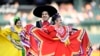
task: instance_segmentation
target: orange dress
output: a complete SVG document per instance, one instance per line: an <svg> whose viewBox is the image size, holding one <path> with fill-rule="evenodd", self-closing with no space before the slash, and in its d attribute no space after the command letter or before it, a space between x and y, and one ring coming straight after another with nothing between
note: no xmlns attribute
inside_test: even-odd
<svg viewBox="0 0 100 56"><path fill-rule="evenodd" d="M88 51L88 47L90 47L89 44L89 40L85 30L79 30L75 32L72 34L70 34L69 27L65 26L60 29L56 29L55 27L51 25L52 26L48 26L45 31L42 29L43 30L36 28L31 31L34 33L32 33L36 38L40 40L41 43L39 48L40 52L39 50L39 56L52 56L50 55L59 56L73 56L74 55L87 56L88 54L87 49Z"/></svg>

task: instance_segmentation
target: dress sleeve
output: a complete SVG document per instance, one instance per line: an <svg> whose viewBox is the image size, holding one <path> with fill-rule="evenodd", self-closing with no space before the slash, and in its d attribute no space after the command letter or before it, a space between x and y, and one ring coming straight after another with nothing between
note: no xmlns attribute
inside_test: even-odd
<svg viewBox="0 0 100 56"><path fill-rule="evenodd" d="M11 34L11 32L10 28L4 28L6 29L2 29L1 32L2 34L1 35L6 37Z"/></svg>
<svg viewBox="0 0 100 56"><path fill-rule="evenodd" d="M54 27L52 26L50 26L47 28L48 34L51 38L55 38L56 36L56 32Z"/></svg>

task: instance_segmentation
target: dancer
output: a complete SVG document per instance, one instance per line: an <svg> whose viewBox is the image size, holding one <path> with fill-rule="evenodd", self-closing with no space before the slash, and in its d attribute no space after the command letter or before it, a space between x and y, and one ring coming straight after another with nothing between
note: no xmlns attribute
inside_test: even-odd
<svg viewBox="0 0 100 56"><path fill-rule="evenodd" d="M35 9L33 12L34 15L42 19L38 21L36 21L36 27L41 28L41 27L50 25L50 24L49 20L51 16L57 13L57 11L54 7L46 5L47 6L39 6L36 8Z"/></svg>
<svg viewBox="0 0 100 56"><path fill-rule="evenodd" d="M52 16L52 23L54 24L47 27L45 29L41 28L43 29L35 28L31 31L34 33L32 33L35 37L39 39L41 43L40 46L40 51L39 55L42 56L53 56L51 55L58 56L71 56L75 55L79 56L77 55L84 56L90 55L90 53L91 49L89 44L90 44L87 33L86 32L84 29L75 31L71 30L73 29L68 26L64 26L62 25L62 21L60 15L58 14L56 14Z"/></svg>
<svg viewBox="0 0 100 56"><path fill-rule="evenodd" d="M20 44L20 39L19 34L22 29L22 27L21 22L19 17L15 17L14 20L14 26L12 26L8 28L1 29L0 34L1 38L0 39L0 43L1 45L0 46L1 50L0 48L1 52L0 50L0 56L25 56L25 52L23 47L21 43Z"/></svg>

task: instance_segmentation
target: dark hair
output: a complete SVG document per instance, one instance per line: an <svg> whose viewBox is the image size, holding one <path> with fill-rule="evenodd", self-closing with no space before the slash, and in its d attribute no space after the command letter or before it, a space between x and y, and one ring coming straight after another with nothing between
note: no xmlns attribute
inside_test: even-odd
<svg viewBox="0 0 100 56"><path fill-rule="evenodd" d="M20 18L19 17L15 19L14 24L15 26L19 20L20 22Z"/></svg>
<svg viewBox="0 0 100 56"><path fill-rule="evenodd" d="M48 14L50 18L50 13L49 12L45 10L44 9L41 13L41 17L42 17L42 13L45 11L48 13Z"/></svg>
<svg viewBox="0 0 100 56"><path fill-rule="evenodd" d="M59 13L56 13L56 14L52 16L51 23L53 25L54 25L56 20L60 17Z"/></svg>

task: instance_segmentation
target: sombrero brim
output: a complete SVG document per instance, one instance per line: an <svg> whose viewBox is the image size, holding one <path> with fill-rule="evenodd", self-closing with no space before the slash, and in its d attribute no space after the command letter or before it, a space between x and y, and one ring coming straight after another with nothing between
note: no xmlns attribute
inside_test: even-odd
<svg viewBox="0 0 100 56"><path fill-rule="evenodd" d="M47 11L49 13L50 17L55 14L57 13L57 11L54 7L50 6L40 6L36 8L35 8L33 12L34 15L38 17L41 17L42 16L42 12L45 11Z"/></svg>

